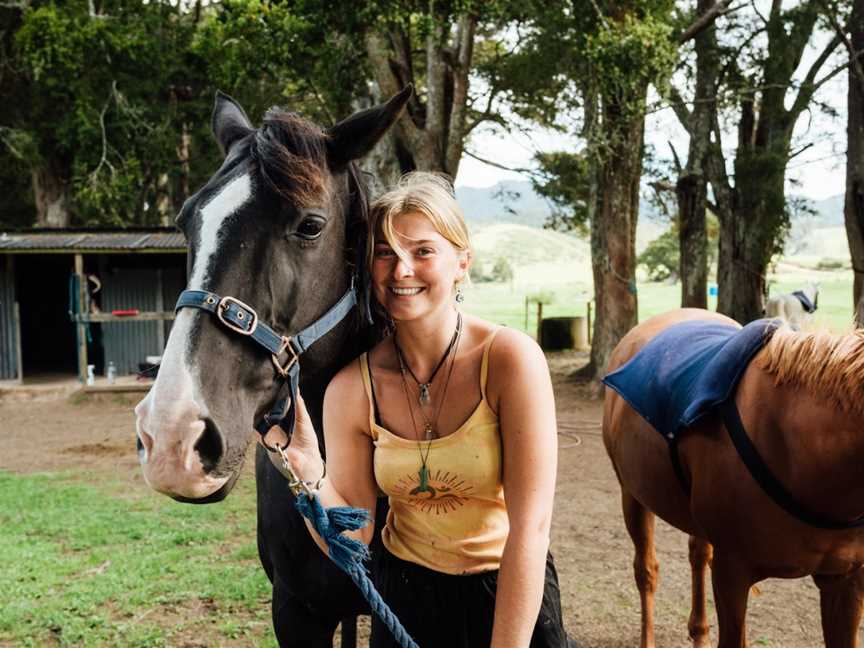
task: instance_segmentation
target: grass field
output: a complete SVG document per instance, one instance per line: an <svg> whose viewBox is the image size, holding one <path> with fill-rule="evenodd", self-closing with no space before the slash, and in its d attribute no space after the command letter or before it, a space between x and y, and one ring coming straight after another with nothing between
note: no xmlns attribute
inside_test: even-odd
<svg viewBox="0 0 864 648"><path fill-rule="evenodd" d="M514 270L514 280L508 283L475 283L466 289L465 309L489 320L535 334L537 306L531 303L526 321L526 298L542 293L553 295L553 302L543 306L544 317L585 315L588 301L592 296L592 278L588 243L577 238L551 231L510 224L497 224L482 229L473 237L478 257L487 269L499 256L511 259ZM812 327L839 332L848 330L852 316L852 270L825 272L812 269L831 252L836 256L841 249L842 228L829 228L819 232L822 247L810 246L806 253L785 260L769 278L771 294L787 293L802 288L812 280L820 283L819 309L812 320ZM680 284L642 282L638 284L639 320L680 306ZM716 298L709 299L709 308L716 309Z"/></svg>
<svg viewBox="0 0 864 648"><path fill-rule="evenodd" d="M235 493L219 506L194 507L177 503L142 488L132 496L111 482L83 483L70 475L12 475L0 472L0 568L4 585L0 589L0 646L141 646L203 645L185 641L203 635L217 638L218 646L239 639L238 645L276 646L270 629L268 581L258 562L254 538L255 520L254 482L250 479L241 480Z"/></svg>

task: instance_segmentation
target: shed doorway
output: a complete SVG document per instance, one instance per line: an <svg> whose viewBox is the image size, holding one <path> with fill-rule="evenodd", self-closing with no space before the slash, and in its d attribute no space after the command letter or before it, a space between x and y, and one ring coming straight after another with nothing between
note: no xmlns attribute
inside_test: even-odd
<svg viewBox="0 0 864 648"><path fill-rule="evenodd" d="M74 268L72 255L20 254L15 258L16 297L19 304L20 314L22 376L24 380L63 378L77 376L77 350L75 326L71 322L69 314L69 281Z"/></svg>

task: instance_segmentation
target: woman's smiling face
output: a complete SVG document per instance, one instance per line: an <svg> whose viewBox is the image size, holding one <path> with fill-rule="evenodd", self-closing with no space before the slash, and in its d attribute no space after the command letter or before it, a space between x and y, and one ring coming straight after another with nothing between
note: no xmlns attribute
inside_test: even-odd
<svg viewBox="0 0 864 648"><path fill-rule="evenodd" d="M438 232L428 218L418 212L409 212L394 218L393 225L399 244L407 254L402 259L380 233L376 236L372 269L373 290L376 298L395 321L412 320L434 311L453 301L453 286L466 275L469 259L468 253L459 250Z"/></svg>

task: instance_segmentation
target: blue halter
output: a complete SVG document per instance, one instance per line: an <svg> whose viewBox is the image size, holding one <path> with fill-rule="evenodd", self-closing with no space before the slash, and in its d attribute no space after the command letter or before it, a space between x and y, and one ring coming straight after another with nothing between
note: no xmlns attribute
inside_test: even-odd
<svg viewBox="0 0 864 648"><path fill-rule="evenodd" d="M240 300L230 296L221 297L214 293L201 290L185 290L180 294L174 312L186 307L201 309L215 315L218 321L229 330L239 335L248 337L269 352L279 378L285 381L288 391L287 396L278 397L269 413L265 414L254 426L266 448L273 452L277 450L266 445L263 440L269 429L275 425L280 425L286 433L289 441L294 433L296 398L299 384L300 368L300 356L313 344L329 332L347 316L357 303L353 277L351 286L337 303L310 325L291 336L282 335L260 320L255 310Z"/></svg>

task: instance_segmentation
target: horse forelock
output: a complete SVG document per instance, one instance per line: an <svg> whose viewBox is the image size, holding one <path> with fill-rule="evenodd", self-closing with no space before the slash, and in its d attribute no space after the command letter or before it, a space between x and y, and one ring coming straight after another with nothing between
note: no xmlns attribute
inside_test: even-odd
<svg viewBox="0 0 864 648"><path fill-rule="evenodd" d="M777 330L759 357L759 365L774 377L776 383L797 386L816 392L845 411L864 416L864 329L840 335L823 332L798 332L785 325Z"/></svg>
<svg viewBox="0 0 864 648"><path fill-rule="evenodd" d="M265 186L282 200L300 206L311 206L328 201L327 164L327 135L320 127L294 113L287 112L277 108L272 108L266 113L261 127L257 130L250 150L257 163L254 168L258 176Z"/></svg>

